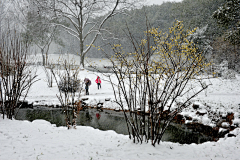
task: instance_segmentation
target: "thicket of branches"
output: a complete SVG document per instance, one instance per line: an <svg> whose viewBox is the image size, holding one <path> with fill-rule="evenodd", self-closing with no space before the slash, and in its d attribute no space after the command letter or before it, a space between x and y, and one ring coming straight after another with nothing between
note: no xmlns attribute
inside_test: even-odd
<svg viewBox="0 0 240 160"><path fill-rule="evenodd" d="M62 68L58 68L53 65L50 66L49 69L54 78L55 82L56 81L59 92L57 96L62 108L65 115L66 124L69 130L71 127L76 128L77 109L78 109L75 103L76 101L80 99L80 95L82 90L82 84L80 80L78 77L80 69L79 66L75 65L71 62L65 60L59 62L59 66Z"/></svg>
<svg viewBox="0 0 240 160"><path fill-rule="evenodd" d="M145 33L147 39L143 39L139 42L135 41L134 37L129 32L129 38L134 49L132 52L124 52L120 44L114 45L112 49L115 53L115 56L109 57L113 65L114 74L117 79L116 85L113 80L113 76L109 76L114 91L116 103L120 106L124 113L129 133L129 137L135 142L151 141L152 145L159 144L166 129L176 115L191 104L190 100L208 87L208 84L204 83L202 78L199 76L210 64L204 60L204 53L199 51L193 42L189 40L189 36L193 34L196 29L189 31L184 31L182 22L176 21L173 26L169 29L169 33L163 33L157 28L148 29ZM151 41L153 41L155 45L151 45Z"/></svg>
<svg viewBox="0 0 240 160"><path fill-rule="evenodd" d="M27 61L28 45L22 43L21 38L15 31L9 31L1 37L0 50L0 67L1 85L0 89L1 95L1 110L2 114L7 116L7 118L12 119L14 116L16 108L20 108L21 106L20 100L24 101L27 95L32 84L37 81L36 77L37 77L36 73L31 67L27 65Z"/></svg>

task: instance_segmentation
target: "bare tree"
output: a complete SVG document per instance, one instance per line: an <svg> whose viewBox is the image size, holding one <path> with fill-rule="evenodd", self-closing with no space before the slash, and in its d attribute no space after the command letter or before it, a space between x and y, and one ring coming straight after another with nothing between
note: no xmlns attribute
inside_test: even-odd
<svg viewBox="0 0 240 160"><path fill-rule="evenodd" d="M14 1L14 6L18 14L14 16L16 16L18 20L18 21L21 25L22 31L22 37L23 35L25 41L30 44L32 45L36 45L40 50L42 55L42 59L43 65L44 66L48 64L48 53L50 45L54 42L58 44L63 45L63 44L60 38L58 38L58 35L60 31L59 29L60 28L53 24L56 23L57 19L53 18L52 19L54 13L46 10L39 10L39 8L30 0L26 0L22 1Z"/></svg>
<svg viewBox="0 0 240 160"><path fill-rule="evenodd" d="M55 13L56 17L61 17L67 21L70 25L61 24L57 24L65 29L71 35L79 41L79 51L77 52L80 56L80 64L84 66L84 59L89 50L96 40L98 36L102 35L103 32L108 32L110 31L104 28L104 23L111 17L117 14L122 13L126 10L137 5L140 0L48 0L50 1L35 0L36 4L42 8L47 8Z"/></svg>
<svg viewBox="0 0 240 160"><path fill-rule="evenodd" d="M9 23L8 17L7 17L10 6L9 3L11 3L5 0L0 0L0 36L1 37L2 37L2 33L4 32L4 29L7 29L7 25L5 24ZM0 40L0 44L1 42L1 38L0 37Z"/></svg>
<svg viewBox="0 0 240 160"><path fill-rule="evenodd" d="M1 84L2 85L0 89L1 93L1 109L4 116L6 114L7 118L12 119L14 116L16 108L20 108L22 104L19 100L24 101L27 95L32 84L37 81L36 78L36 73L31 67L27 65L27 59L28 45L23 43L20 36L15 31L9 32L1 36L0 51L0 58Z"/></svg>
<svg viewBox="0 0 240 160"><path fill-rule="evenodd" d="M146 30L146 39L142 39L139 44L129 32L129 37L132 43L134 50L131 52L124 52L120 44L116 44L112 46L115 56L108 58L112 61L114 76L109 76L114 91L116 103L120 106L124 113L129 133L129 138L133 137L133 142L141 142L151 140L152 145L159 144L166 129L175 116L185 108L190 106L190 100L196 96L210 85L204 82L200 75L211 64L205 62L203 53L198 51L193 42L189 41L188 37L195 32L195 30L183 32L183 22L176 21L173 26L169 29L169 33L163 33L156 28ZM117 83L114 83L113 78L117 78Z"/></svg>

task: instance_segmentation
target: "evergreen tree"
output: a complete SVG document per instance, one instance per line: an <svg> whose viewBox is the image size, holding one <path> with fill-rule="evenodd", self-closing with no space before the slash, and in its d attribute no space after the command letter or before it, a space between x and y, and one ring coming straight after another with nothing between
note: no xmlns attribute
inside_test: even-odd
<svg viewBox="0 0 240 160"><path fill-rule="evenodd" d="M209 59L209 58L212 53L212 49L213 49L210 44L210 40L205 36L205 33L207 29L208 25L205 26L201 28L197 28L195 33L191 34L188 38L189 40L193 42L197 49L197 53L201 53L201 54L205 55L205 58Z"/></svg>
<svg viewBox="0 0 240 160"><path fill-rule="evenodd" d="M240 11L239 13L240 7L240 0L226 0L226 2L216 10L213 14L213 18L215 18L220 25L227 28L227 31L225 35L225 40L229 41L233 46L234 44L234 54L235 56L231 58L231 60L229 64L229 68L235 69L239 68L239 63L238 65L239 58L239 54L237 53L236 46L239 46L240 44Z"/></svg>
<svg viewBox="0 0 240 160"><path fill-rule="evenodd" d="M234 45L239 45L240 43L240 4L240 0L226 0L226 1L223 6L220 6L213 14L213 19L214 17L217 21L217 23L223 26L228 28L228 30L225 37L226 39L227 40Z"/></svg>

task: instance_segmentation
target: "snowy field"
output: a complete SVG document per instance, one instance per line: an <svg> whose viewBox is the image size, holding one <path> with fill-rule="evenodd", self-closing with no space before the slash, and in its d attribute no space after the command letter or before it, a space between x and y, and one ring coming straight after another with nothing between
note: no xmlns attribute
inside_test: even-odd
<svg viewBox="0 0 240 160"><path fill-rule="evenodd" d="M15 159L29 160L34 159L43 159L50 160L55 159L59 160L64 159L112 159L140 159L144 160L149 159L191 160L195 159L202 160L208 159L209 160L213 159L240 160L240 130L238 128L231 132L237 136L221 138L218 142L208 142L198 145L194 144L186 145L168 142L163 142L155 147L150 144L134 144L127 136L118 134L113 131L101 131L91 127L77 126L77 130L73 129L69 130L65 127L56 127L55 125L43 120L36 120L32 122L2 119L0 116L0 160ZM199 105L203 113L208 105L212 111L221 114L226 114L230 112L234 112L234 124L239 124L240 84L240 77L238 74L235 80L226 80L219 78L211 78L212 85L206 91L202 93L194 99L195 103ZM99 102L104 102L104 108L114 108L119 107L109 101L105 102L106 98L114 99L113 91L107 78L103 74L86 70L82 70L79 75L79 79L89 78L92 82L90 89L90 95L86 96L83 92L81 98L89 97L87 104L94 105ZM55 82L52 88L48 87L44 70L40 65L37 68L38 81L33 85L28 95L27 100L35 105L51 105L55 106L60 104L56 96L58 92L57 86ZM208 114L201 116L197 115L191 108L183 111L184 115L189 115L201 122L208 125L213 125ZM105 65L109 62L105 60L88 59L89 64ZM102 81L102 88L98 90L95 82L96 76L100 76Z"/></svg>

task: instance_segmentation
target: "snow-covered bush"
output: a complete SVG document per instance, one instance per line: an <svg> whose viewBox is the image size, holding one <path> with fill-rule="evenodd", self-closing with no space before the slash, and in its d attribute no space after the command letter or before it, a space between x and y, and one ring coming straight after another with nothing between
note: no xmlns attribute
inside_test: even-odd
<svg viewBox="0 0 240 160"><path fill-rule="evenodd" d="M202 52L206 59L206 60L210 60L210 59L212 52L213 49L211 45L210 44L210 40L203 34L206 32L208 25L207 25L202 28L197 28L195 32L187 37L189 41L194 42L192 43L196 46L197 52Z"/></svg>
<svg viewBox="0 0 240 160"><path fill-rule="evenodd" d="M236 76L237 72L233 70L229 69L225 70L222 72L222 78L225 79L236 79Z"/></svg>
<svg viewBox="0 0 240 160"><path fill-rule="evenodd" d="M222 77L224 79L236 79L236 76L237 72L231 69L228 69L228 61L224 60L224 61L219 64L220 65L215 65L214 68L214 72L216 72L218 77Z"/></svg>
<svg viewBox="0 0 240 160"><path fill-rule="evenodd" d="M227 122L223 122L222 125L223 128L227 128L231 125Z"/></svg>
<svg viewBox="0 0 240 160"><path fill-rule="evenodd" d="M74 93L72 92L77 92L79 90L80 86L80 80L78 79L72 79L66 80L68 79L63 79L63 80L59 82L59 90L63 92L70 92Z"/></svg>

